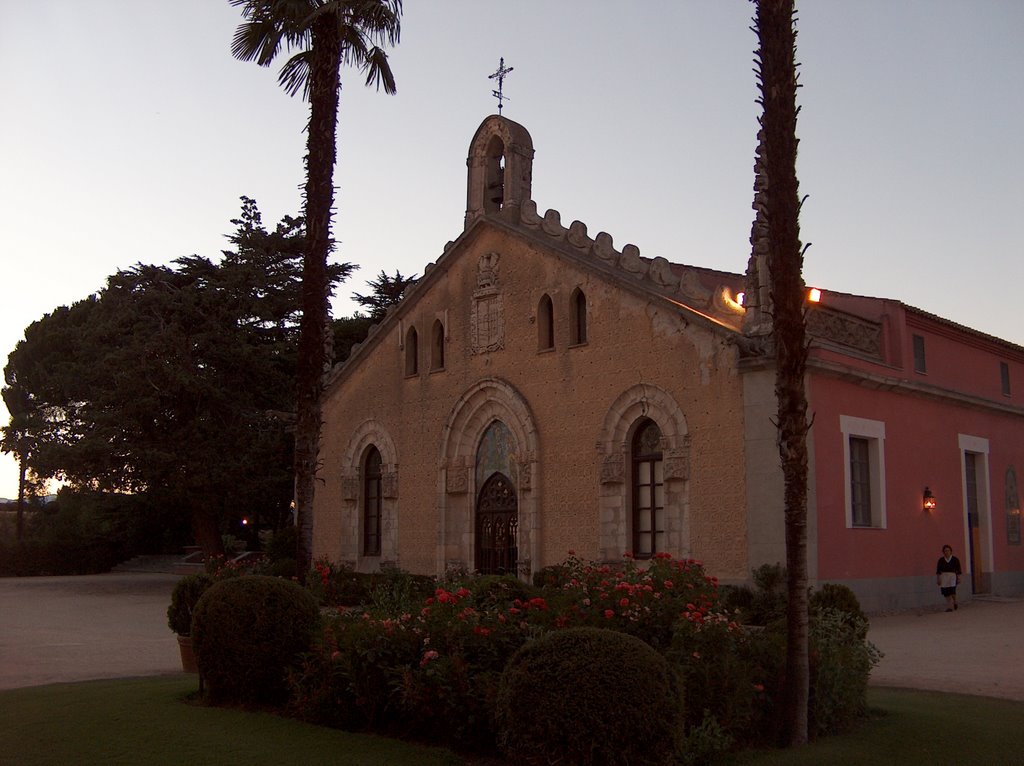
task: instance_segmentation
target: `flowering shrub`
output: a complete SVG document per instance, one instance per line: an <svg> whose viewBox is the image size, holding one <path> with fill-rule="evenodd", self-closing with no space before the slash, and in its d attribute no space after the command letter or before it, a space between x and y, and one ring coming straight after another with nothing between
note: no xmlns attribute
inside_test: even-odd
<svg viewBox="0 0 1024 766"><path fill-rule="evenodd" d="M706 575L701 562L690 559L675 559L667 554L658 554L644 567L631 556L625 556L623 565L585 563L572 554L561 566L554 585L544 588L544 594L551 602L552 616L548 625L557 628L586 625L612 629L638 637L664 653L671 644L673 624L680 618L700 624L716 609L717 579Z"/></svg>
<svg viewBox="0 0 1024 766"><path fill-rule="evenodd" d="M668 658L680 669L687 693L687 726L692 730L698 728L720 732L719 743L727 740L747 743L768 739L772 721L769 714L778 695L784 658L784 634L773 631L751 630L743 627L722 613L711 613L701 621L686 619L677 621Z"/></svg>
<svg viewBox="0 0 1024 766"><path fill-rule="evenodd" d="M244 575L264 575L268 563L266 557L261 554L255 553L236 557L228 558L220 553L207 557L204 564L206 574L218 581Z"/></svg>
<svg viewBox="0 0 1024 766"><path fill-rule="evenodd" d="M330 607L343 606L355 606L365 602L369 592L369 575L357 573L349 566L331 561L325 555L316 559L305 577L305 585L321 605Z"/></svg>
<svg viewBox="0 0 1024 766"><path fill-rule="evenodd" d="M672 662L687 689L687 740L695 757L730 742L741 744L770 740L775 722L773 710L781 688L785 635L778 625L754 631L741 627L719 601L717 579L706 574L701 562L661 555L642 563L627 555L620 564L588 563L571 554L565 563L540 571L535 588L511 577L476 577L454 572L423 592L424 580L396 571L363 576L321 558L314 565L306 585L319 599L322 611L331 610L316 646L291 676L293 714L314 722L351 729L367 729L478 750L495 749L499 681L510 657L533 639L574 627L604 628L640 639ZM862 639L862 625L847 614L839 627L827 619L812 636L812 699L817 703L849 686L850 695L817 714L818 731L831 730L859 706L872 655ZM856 677L847 679L845 665L854 668Z"/></svg>

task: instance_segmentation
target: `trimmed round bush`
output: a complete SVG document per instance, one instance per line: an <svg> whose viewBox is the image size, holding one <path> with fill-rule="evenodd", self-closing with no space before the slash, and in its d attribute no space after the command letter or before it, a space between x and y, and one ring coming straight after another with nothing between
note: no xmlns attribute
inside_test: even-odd
<svg viewBox="0 0 1024 766"><path fill-rule="evenodd" d="M179 635L186 636L190 634L193 614L199 599L215 581L211 576L203 572L185 575L176 583L171 596L171 602L167 611L168 625L172 631Z"/></svg>
<svg viewBox="0 0 1024 766"><path fill-rule="evenodd" d="M207 687L210 700L217 703L279 704L287 697L287 672L300 654L309 651L319 619L319 609L315 597L294 582L267 576L246 575L223 580L212 585L200 599L196 607L192 624L192 642L200 675Z"/></svg>
<svg viewBox="0 0 1024 766"><path fill-rule="evenodd" d="M683 693L678 674L664 658L642 640L620 632L589 627L555 631L525 645L512 656L500 679L496 711L500 745L513 762L524 764L572 763L576 766L661 766L671 762L683 735L684 723Z"/></svg>

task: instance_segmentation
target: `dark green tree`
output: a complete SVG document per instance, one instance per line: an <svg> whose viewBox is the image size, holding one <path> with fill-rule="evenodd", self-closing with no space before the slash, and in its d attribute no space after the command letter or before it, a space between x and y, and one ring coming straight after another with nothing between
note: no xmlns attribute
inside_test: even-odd
<svg viewBox="0 0 1024 766"><path fill-rule="evenodd" d="M29 326L5 367L5 400L16 403L7 432L21 435L30 467L41 476L61 478L80 488L145 494L153 504L189 515L198 543L208 552L220 552L223 525L228 519L261 513L268 519L287 506L291 495L292 442L280 413L292 411L303 234L301 219L286 218L272 233L264 230L254 201L243 198L242 217L220 264L198 256L181 257L172 267L140 264L111 276L104 291L68 307L62 307ZM341 280L352 267L332 267L328 279Z"/></svg>
<svg viewBox="0 0 1024 766"><path fill-rule="evenodd" d="M404 277L397 269L394 277L390 277L383 270L378 277L367 284L374 290L368 297L354 293L352 297L361 305L369 309L369 315L357 310L352 316L338 318L332 322L334 362L344 362L349 356L354 346L363 342L367 337L372 326L382 320L390 307L399 304L407 287L416 281L416 277Z"/></svg>
<svg viewBox="0 0 1024 766"><path fill-rule="evenodd" d="M804 382L807 354L805 317L806 289L802 274L804 251L800 241L799 224L800 206L796 168L798 141L796 133L797 113L796 19L793 0L754 0L756 9L754 28L760 42L755 59L762 111L761 126L760 166L765 174L760 210L766 223L770 310L772 322L771 343L775 355L778 441L784 480L786 559L788 582L786 682L784 712L787 744L801 745L807 742L809 686L808 643L807 491L808 487L807 402Z"/></svg>
<svg viewBox="0 0 1024 766"><path fill-rule="evenodd" d="M331 226L334 198L333 174L335 162L341 65L353 65L366 74L366 83L394 94L396 87L383 45L396 45L400 34L401 0L229 0L233 6L241 8L244 21L237 29L230 49L236 58L269 67L283 49L299 51L289 58L280 71L279 82L291 96L301 92L310 103L310 117L307 129L305 216L307 227L307 247L303 267L303 300L296 387L297 418L295 432L295 501L299 530L296 561L301 572L311 564L313 525L312 511L318 462L323 376L328 365L327 334L329 319L327 261L333 246Z"/></svg>
<svg viewBox="0 0 1024 766"><path fill-rule="evenodd" d="M379 322L386 315L388 308L401 302L404 292L408 287L416 282L416 275L405 277L397 270L392 278L382 269L380 274L374 279L368 281L368 285L373 291L370 295L366 296L354 292L352 297L360 305L368 310L369 318L375 322Z"/></svg>

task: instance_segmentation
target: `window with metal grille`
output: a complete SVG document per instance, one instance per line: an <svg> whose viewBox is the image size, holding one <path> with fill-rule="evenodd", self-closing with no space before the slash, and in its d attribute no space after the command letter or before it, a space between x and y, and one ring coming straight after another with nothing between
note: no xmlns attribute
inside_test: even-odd
<svg viewBox="0 0 1024 766"><path fill-rule="evenodd" d="M545 294L540 300L537 313L538 335L538 350L549 350L554 348L554 335L553 304L549 295Z"/></svg>
<svg viewBox="0 0 1024 766"><path fill-rule="evenodd" d="M585 293L577 287L573 292L571 298L571 315L572 319L570 341L571 345L587 344L588 329L587 326L587 305Z"/></svg>
<svg viewBox="0 0 1024 766"><path fill-rule="evenodd" d="M923 336L916 335L912 335L914 362L914 368L915 372L923 374L927 372L925 350L925 342Z"/></svg>
<svg viewBox="0 0 1024 766"><path fill-rule="evenodd" d="M638 558L648 558L665 550L664 497L665 492L661 446L661 431L654 421L646 420L637 429L632 442L633 553Z"/></svg>
<svg viewBox="0 0 1024 766"><path fill-rule="evenodd" d="M405 343L405 376L417 375L418 371L418 336L415 327L410 327L406 334Z"/></svg>
<svg viewBox="0 0 1024 766"><path fill-rule="evenodd" d="M364 462L363 485L363 556L379 556L381 552L382 483L382 464L381 455L376 447L371 447Z"/></svg>
<svg viewBox="0 0 1024 766"><path fill-rule="evenodd" d="M431 356L431 371L444 369L445 364L444 333L444 325L438 318L434 323L432 329Z"/></svg>
<svg viewBox="0 0 1024 766"><path fill-rule="evenodd" d="M868 439L857 437L850 437L849 441L850 471L850 490L852 521L853 526L872 526L872 510L871 497L872 493L870 455L870 443Z"/></svg>

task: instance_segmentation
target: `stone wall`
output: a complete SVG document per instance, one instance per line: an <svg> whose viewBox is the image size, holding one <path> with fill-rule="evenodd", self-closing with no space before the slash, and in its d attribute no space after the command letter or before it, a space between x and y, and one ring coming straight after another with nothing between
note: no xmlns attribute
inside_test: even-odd
<svg viewBox="0 0 1024 766"><path fill-rule="evenodd" d="M388 561L414 572L439 573L452 564L473 565L473 510L477 489L472 467L479 436L494 418L502 419L517 439L520 563L532 570L562 560L570 549L587 558L618 558L631 547L628 518L628 464L621 482L608 474L624 457L633 424L643 413L657 421L663 432L666 463L672 467L667 486L671 511L668 531L674 554L701 558L719 578L743 578L747 570L742 384L736 372L736 349L713 331L688 321L673 303L624 289L617 281L527 237L514 236L505 228L481 221L433 268L426 283L402 303L331 386L325 404L321 480L317 490L315 553L370 569ZM393 492L385 492L382 556L361 558L359 465L371 442L381 450L386 478L392 476ZM587 342L570 344L571 297L580 288L587 301ZM537 309L546 293L554 308L554 350L538 350ZM445 327L444 370L430 370L431 327L439 318ZM410 325L419 337L419 369L415 375L405 375L405 344Z"/></svg>

